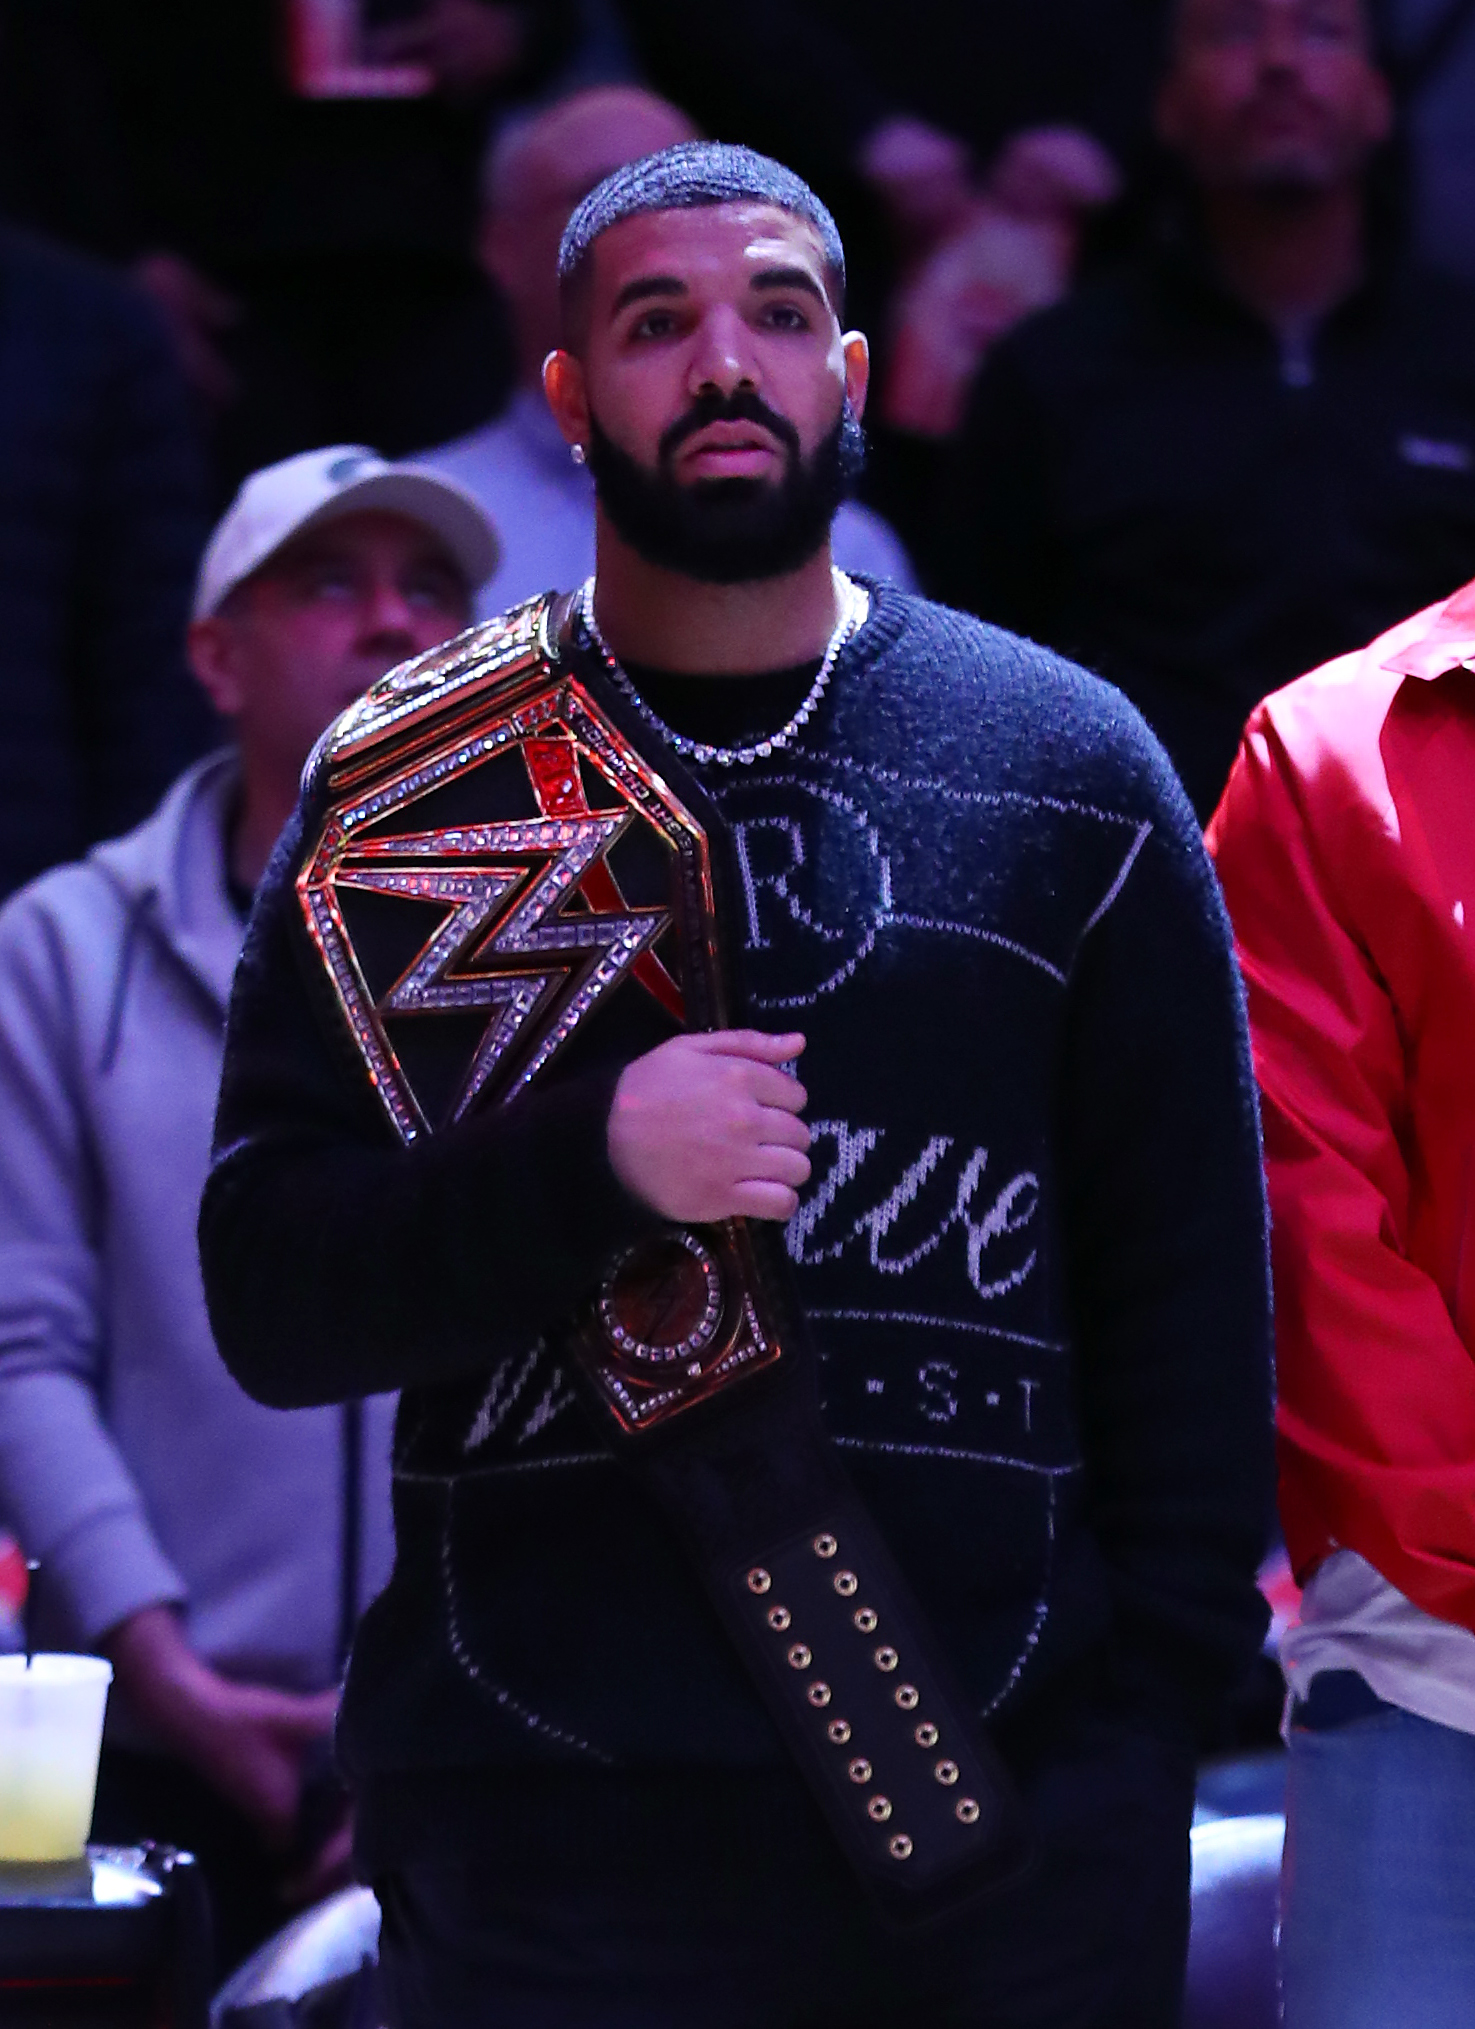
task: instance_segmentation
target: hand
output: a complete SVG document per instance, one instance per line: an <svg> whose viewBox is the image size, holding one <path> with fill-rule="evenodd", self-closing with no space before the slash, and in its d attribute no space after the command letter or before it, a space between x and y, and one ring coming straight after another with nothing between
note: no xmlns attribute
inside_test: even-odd
<svg viewBox="0 0 1475 2029"><path fill-rule="evenodd" d="M802 1053L806 1040L798 1033L770 1036L749 1029L677 1036L629 1065L618 1082L608 1125L610 1163L626 1188L669 1220L701 1224L737 1216L787 1221L798 1207L797 1189L810 1176L809 1131L799 1116L808 1099L801 1083L778 1067Z"/></svg>
<svg viewBox="0 0 1475 2029"><path fill-rule="evenodd" d="M213 406L223 407L238 394L238 382L219 348L219 339L240 318L240 304L205 279L189 262L165 250L139 258L132 270L134 282L149 296L164 319L184 376L197 393Z"/></svg>
<svg viewBox="0 0 1475 2029"><path fill-rule="evenodd" d="M973 198L971 150L962 140L926 122L900 114L879 123L863 141L857 163L860 175L875 191L889 215L905 256L914 258L963 222Z"/></svg>
<svg viewBox="0 0 1475 2029"><path fill-rule="evenodd" d="M305 1697L264 1686L231 1682L208 1667L189 1647L177 1615L166 1606L143 1608L115 1628L102 1644L131 1707L163 1744L192 1766L253 1823L269 1848L286 1851L292 1841L301 1800L304 1758L310 1746L331 1733L339 1700L336 1689Z"/></svg>
<svg viewBox="0 0 1475 2029"><path fill-rule="evenodd" d="M880 411L890 428L925 437L946 438L961 424L971 386L989 346L1024 317L1058 299L1067 289L1074 241L1049 217L1022 219L989 200L980 199L964 227L946 237L897 289L889 308L890 338L886 379L880 395Z"/></svg>
<svg viewBox="0 0 1475 2029"><path fill-rule="evenodd" d="M350 1810L326 1837L304 1867L283 1881L279 1890L284 1906L295 1909L306 1908L351 1883L353 1879L353 1818Z"/></svg>
<svg viewBox="0 0 1475 2029"><path fill-rule="evenodd" d="M1123 176L1109 153L1090 134L1065 126L1019 129L1004 145L990 168L985 191L996 203L1022 218L1054 216L1067 220L1115 201L1123 189Z"/></svg>
<svg viewBox="0 0 1475 2029"><path fill-rule="evenodd" d="M384 30L371 39L370 54L377 61L421 63L430 68L440 89L453 96L470 97L505 78L519 67L525 47L525 23L522 9L515 5L483 4L483 0L431 0L422 14L405 24Z"/></svg>

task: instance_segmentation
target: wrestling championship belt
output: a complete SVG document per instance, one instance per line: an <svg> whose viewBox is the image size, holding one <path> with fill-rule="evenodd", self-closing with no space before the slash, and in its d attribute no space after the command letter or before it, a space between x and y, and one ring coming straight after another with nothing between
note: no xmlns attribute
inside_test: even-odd
<svg viewBox="0 0 1475 2029"><path fill-rule="evenodd" d="M652 736L605 683L578 674L566 639L569 601L542 597L387 675L334 724L311 764L327 806L296 883L302 915L359 1058L395 1131L406 1144L517 1096L551 1069L574 1070L593 1041L633 1058L677 1030L730 1026L721 932L728 882L721 820L669 752L647 758ZM848 1858L885 1911L901 1921L928 1916L1019 1872L1024 1853L1019 1812L1002 1769L938 1658L919 1609L825 1437L778 1229L734 1218L719 1225L669 1229L619 1258L565 1337L620 1455L667 1513Z"/></svg>

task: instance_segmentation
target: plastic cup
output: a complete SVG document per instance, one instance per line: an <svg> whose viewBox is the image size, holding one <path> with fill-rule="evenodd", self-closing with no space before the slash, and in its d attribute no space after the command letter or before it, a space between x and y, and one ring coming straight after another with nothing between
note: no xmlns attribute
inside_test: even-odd
<svg viewBox="0 0 1475 2029"><path fill-rule="evenodd" d="M22 1654L0 1655L0 1862L51 1862L75 1859L83 1854L91 1821L107 1693L113 1672L106 1659L88 1656L37 1654L28 1662Z"/></svg>

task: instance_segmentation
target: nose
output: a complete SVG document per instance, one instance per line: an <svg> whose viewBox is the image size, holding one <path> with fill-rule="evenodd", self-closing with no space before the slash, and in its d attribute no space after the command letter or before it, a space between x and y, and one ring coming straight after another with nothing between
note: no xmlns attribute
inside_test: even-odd
<svg viewBox="0 0 1475 2029"><path fill-rule="evenodd" d="M728 397L742 388L757 390L760 384L760 373L746 322L729 304L714 305L699 325L689 363L688 392L694 397L711 391Z"/></svg>
<svg viewBox="0 0 1475 2029"><path fill-rule="evenodd" d="M1304 52L1304 44L1298 11L1288 6L1270 5L1262 11L1259 50L1261 68L1266 71L1283 73L1300 69Z"/></svg>
<svg viewBox="0 0 1475 2029"><path fill-rule="evenodd" d="M377 578L365 591L360 604L360 645L405 645L407 653L413 649L415 638L415 611L392 577Z"/></svg>

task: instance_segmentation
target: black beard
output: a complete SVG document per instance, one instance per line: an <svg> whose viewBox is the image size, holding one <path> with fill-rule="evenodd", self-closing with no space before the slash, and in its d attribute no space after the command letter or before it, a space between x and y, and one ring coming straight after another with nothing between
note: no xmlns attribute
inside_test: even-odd
<svg viewBox="0 0 1475 2029"><path fill-rule="evenodd" d="M795 429L754 394L740 391L731 397L700 401L662 435L656 469L647 468L614 443L591 414L588 462L599 500L619 536L648 563L703 583L730 584L774 578L797 570L818 552L828 535L835 510L851 493L865 465L865 435L847 396L835 425L806 461ZM737 478L678 483L671 472L675 451L686 437L716 421L750 421L761 425L785 446L787 457L782 480Z"/></svg>

